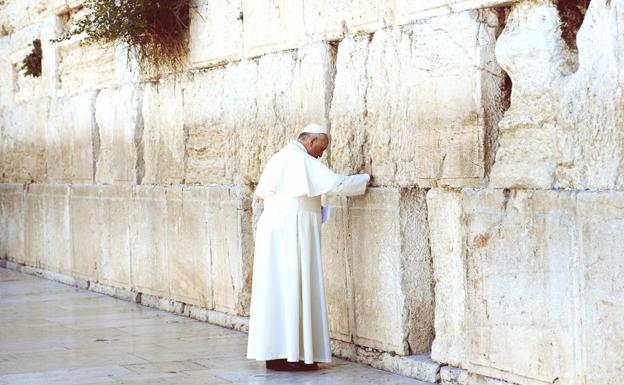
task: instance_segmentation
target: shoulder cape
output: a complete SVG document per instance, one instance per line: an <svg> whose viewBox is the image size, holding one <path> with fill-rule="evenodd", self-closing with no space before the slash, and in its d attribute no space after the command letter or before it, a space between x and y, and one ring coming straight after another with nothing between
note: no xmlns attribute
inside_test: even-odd
<svg viewBox="0 0 624 385"><path fill-rule="evenodd" d="M270 158L261 176L254 194L263 199L272 195L278 195L291 197L306 196L311 197L321 195L330 191L339 185L341 181L341 176L333 172L319 160L311 156L302 148L295 143L291 142Z"/></svg>

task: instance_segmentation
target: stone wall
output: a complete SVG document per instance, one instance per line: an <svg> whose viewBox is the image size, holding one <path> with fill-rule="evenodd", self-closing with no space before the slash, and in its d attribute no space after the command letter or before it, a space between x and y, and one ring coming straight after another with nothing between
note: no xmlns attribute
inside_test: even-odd
<svg viewBox="0 0 624 385"><path fill-rule="evenodd" d="M7 0L0 2L0 183L0 257L28 266L87 280L99 290L106 286L192 307L235 317L248 316L253 258L253 225L263 207L251 194L266 160L311 120L329 126L333 141L324 160L335 170L354 174L371 158L376 185L364 197L328 199L333 208L331 221L323 227L323 255L332 345L337 353L416 377L421 358L397 360L392 356L432 355L426 380L449 384L617 384L621 375L623 340L622 312L616 298L624 268L613 245L621 239L623 167L624 0L580 2L573 8L582 22L574 46L561 37L577 30L563 10L569 2L492 0L343 2L290 0L195 2L191 12L188 64L184 71L148 78L126 59L122 47L84 46L79 36L55 45L49 41L82 13L79 1ZM36 37L43 42L42 77L25 77L19 68Z"/></svg>

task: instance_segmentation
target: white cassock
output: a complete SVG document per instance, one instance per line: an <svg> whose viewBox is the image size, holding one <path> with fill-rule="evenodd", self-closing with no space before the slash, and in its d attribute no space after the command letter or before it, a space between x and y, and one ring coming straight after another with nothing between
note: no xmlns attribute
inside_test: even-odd
<svg viewBox="0 0 624 385"><path fill-rule="evenodd" d="M331 361L328 324L323 281L320 236L322 194L359 195L363 194L370 179L368 174L346 176L335 173L317 159L309 155L303 145L297 141L292 141L268 160L254 195L264 199L264 210L257 224L254 261L247 358L259 360L286 359L292 362L302 360L306 363Z"/></svg>

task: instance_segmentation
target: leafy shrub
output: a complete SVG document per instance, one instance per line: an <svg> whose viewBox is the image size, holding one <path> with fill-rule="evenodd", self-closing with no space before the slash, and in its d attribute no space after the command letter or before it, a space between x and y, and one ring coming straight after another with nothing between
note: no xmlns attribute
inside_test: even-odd
<svg viewBox="0 0 624 385"><path fill-rule="evenodd" d="M93 43L112 44L119 42L126 44L128 57L135 55L140 65L144 70L157 72L163 69L179 70L184 67L188 49L188 37L190 0L85 0L84 6L88 12L86 16L78 20L73 29L56 41L68 39L75 35L86 33L85 43Z"/></svg>
<svg viewBox="0 0 624 385"><path fill-rule="evenodd" d="M26 76L40 77L42 69L42 53L41 42L39 39L35 39L32 43L33 45L33 49L23 60L21 69L25 71Z"/></svg>

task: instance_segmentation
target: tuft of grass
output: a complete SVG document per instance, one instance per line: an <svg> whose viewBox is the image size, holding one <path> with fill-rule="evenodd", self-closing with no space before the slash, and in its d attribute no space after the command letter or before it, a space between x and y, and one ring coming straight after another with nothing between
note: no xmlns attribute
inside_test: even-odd
<svg viewBox="0 0 624 385"><path fill-rule="evenodd" d="M85 43L113 44L118 41L126 45L128 58L135 56L141 68L146 72L157 73L162 70L169 69L174 71L183 69L188 55L188 32L190 19L189 12L191 0L85 0L84 5L88 12L86 16L77 21L74 28L60 38L52 41L56 42L68 39L75 35L86 33Z"/></svg>
<svg viewBox="0 0 624 385"><path fill-rule="evenodd" d="M33 49L23 60L21 69L25 71L26 76L40 77L42 70L42 53L41 42L39 39L35 39L32 43Z"/></svg>

